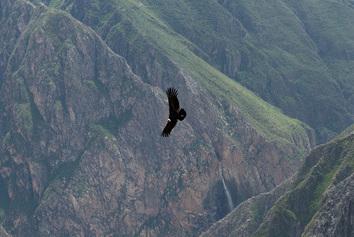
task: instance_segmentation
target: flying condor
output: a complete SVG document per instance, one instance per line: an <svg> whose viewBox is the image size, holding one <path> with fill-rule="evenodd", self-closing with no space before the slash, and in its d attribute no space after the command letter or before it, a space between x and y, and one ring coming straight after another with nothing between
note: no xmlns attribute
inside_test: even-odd
<svg viewBox="0 0 354 237"><path fill-rule="evenodd" d="M169 106L169 117L166 125L162 132L161 136L166 137L168 137L173 129L177 123L178 119L179 120L181 121L185 119L186 115L186 111L182 108L180 107L179 102L177 97L178 93L177 89L173 88L167 88L166 93L168 98Z"/></svg>

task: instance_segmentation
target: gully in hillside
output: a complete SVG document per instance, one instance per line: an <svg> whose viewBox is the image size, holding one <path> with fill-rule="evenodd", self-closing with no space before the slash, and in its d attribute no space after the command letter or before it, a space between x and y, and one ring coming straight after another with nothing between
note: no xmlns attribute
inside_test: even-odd
<svg viewBox="0 0 354 237"><path fill-rule="evenodd" d="M178 93L177 89L173 88L168 88L166 92L167 96L168 96L169 108L169 117L166 125L162 132L161 136L166 137L168 137L173 129L177 123L178 120L183 121L186 116L186 111L182 108L180 107L179 102L177 97Z"/></svg>

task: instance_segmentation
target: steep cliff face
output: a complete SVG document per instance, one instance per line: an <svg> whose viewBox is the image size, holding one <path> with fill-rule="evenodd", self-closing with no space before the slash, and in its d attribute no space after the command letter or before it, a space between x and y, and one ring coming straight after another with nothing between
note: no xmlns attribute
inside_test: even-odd
<svg viewBox="0 0 354 237"><path fill-rule="evenodd" d="M14 236L192 236L229 212L225 204L227 197L224 189L226 185L235 205L253 195L271 189L291 175L299 165L301 157L309 150L312 141L311 130L299 121L288 118L253 94L210 66L193 52L193 45L181 37L172 34L147 11L143 11L131 2L120 2L125 10L118 11L115 4L110 20L126 19L106 28L93 20L92 28L86 26L90 21L78 21L68 13L34 2L1 0L1 22L10 27L2 28L1 55L2 76L1 80L0 149L0 221L8 233ZM162 139L159 134L167 118L167 100L163 90L172 84L180 89L181 102L188 112L187 119L178 125L169 139ZM144 47L140 59L140 42ZM71 6L74 10L75 3L66 1ZM162 41L157 41L155 37L162 37ZM130 50L123 54L125 48ZM103 32L108 32L105 38Z"/></svg>
<svg viewBox="0 0 354 237"><path fill-rule="evenodd" d="M6 0L0 2L1 20L1 26L5 26L0 28L0 40L1 44L0 57L0 82L2 81L7 64L9 58L15 46L17 40L24 31L29 22L33 12L32 4L29 2L24 3L15 1L12 6L10 11L9 5L11 1L4 1Z"/></svg>
<svg viewBox="0 0 354 237"><path fill-rule="evenodd" d="M213 236L307 236L329 236L348 237L354 235L353 209L354 193L354 135L352 134L346 136L342 135L331 142L315 149L306 159L305 163L293 180L290 180L269 193L262 194L246 201L226 217L213 225L210 229L201 235L202 237Z"/></svg>
<svg viewBox="0 0 354 237"><path fill-rule="evenodd" d="M223 218L215 223L206 231L199 236L202 237L210 237L214 236L223 237L228 237L232 236L243 237L252 236L252 235L262 222L265 216L269 210L274 204L282 195L289 190L291 186L294 182L294 178L292 177L271 191L266 193L262 193L243 202L233 211Z"/></svg>

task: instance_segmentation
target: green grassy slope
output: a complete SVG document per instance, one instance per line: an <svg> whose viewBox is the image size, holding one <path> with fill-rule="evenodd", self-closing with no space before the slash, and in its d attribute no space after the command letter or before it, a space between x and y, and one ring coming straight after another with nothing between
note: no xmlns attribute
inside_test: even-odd
<svg viewBox="0 0 354 237"><path fill-rule="evenodd" d="M266 136L272 140L281 139L286 142L290 142L290 139L294 132L302 133L301 124L297 121L284 116L279 110L260 99L252 93L211 66L199 57L194 54L188 47L188 42L184 38L170 30L167 25L160 21L152 11L142 5L139 6L139 1L120 1L119 5L125 7L127 15L133 23L141 32L144 35L154 42L162 50L186 72L205 86L212 94L230 101L238 106L240 109L249 120L251 124Z"/></svg>
<svg viewBox="0 0 354 237"><path fill-rule="evenodd" d="M267 216L255 234L255 236L299 236L307 225L311 225L311 220L314 215L319 209L323 200L325 193L332 184L337 184L349 176L354 172L354 135L350 135L343 138L333 140L333 141L314 150L308 158L297 176L295 183L288 193L278 200L268 213Z"/></svg>
<svg viewBox="0 0 354 237"><path fill-rule="evenodd" d="M86 14L86 22L104 35L105 27L116 17L111 8L117 8L118 15L139 29L138 35L151 44L151 40L164 51L169 47L163 40L173 40L166 43L170 45L176 38L182 38L182 45L224 74L243 85L268 102L280 108L286 114L304 121L316 130L319 143L325 142L353 122L354 84L353 76L354 72L354 33L350 26L354 19L354 9L349 1L302 1L284 0L256 1L252 0L222 1L206 0L202 2L194 0L163 0L119 1L112 0L103 2L91 0L80 6ZM68 9L72 6L72 0L48 1L50 6ZM158 38L161 34L149 36L153 29L160 29L171 36ZM119 29L132 36L131 29ZM129 17L123 8L127 8L133 15ZM141 44L140 54L144 49L145 44Z"/></svg>
<svg viewBox="0 0 354 237"><path fill-rule="evenodd" d="M141 1L162 19L167 22L169 26L195 44L200 51L200 55L212 65L250 89L267 101L281 108L287 114L300 119L315 128L321 143L349 125L353 120L353 91L354 82L352 78L353 72L353 32L350 27L354 19L354 10L341 1L293 1L289 0L251 1L244 0L232 1L216 1L208 0L204 1L186 0L179 1L169 0L158 1L152 0ZM343 16L339 20L338 15Z"/></svg>

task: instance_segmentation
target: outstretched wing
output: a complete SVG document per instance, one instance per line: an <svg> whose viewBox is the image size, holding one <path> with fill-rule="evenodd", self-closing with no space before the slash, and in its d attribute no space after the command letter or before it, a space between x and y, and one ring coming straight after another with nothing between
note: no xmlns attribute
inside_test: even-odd
<svg viewBox="0 0 354 237"><path fill-rule="evenodd" d="M166 92L168 98L169 106L169 110L170 114L174 112L175 113L177 113L180 107L179 106L179 102L177 97L178 93L177 89L173 88L168 88Z"/></svg>
<svg viewBox="0 0 354 237"><path fill-rule="evenodd" d="M175 126L177 122L178 121L174 120L176 121L172 120L169 119L165 127L162 132L161 136L166 137L168 137L170 134L172 130Z"/></svg>

